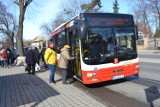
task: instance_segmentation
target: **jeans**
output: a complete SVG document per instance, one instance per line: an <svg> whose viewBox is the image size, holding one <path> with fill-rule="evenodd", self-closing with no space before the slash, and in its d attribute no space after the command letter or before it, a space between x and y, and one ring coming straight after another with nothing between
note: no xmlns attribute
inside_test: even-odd
<svg viewBox="0 0 160 107"><path fill-rule="evenodd" d="M6 60L2 60L1 64L2 62L2 67L8 66L7 65L7 64Z"/></svg>
<svg viewBox="0 0 160 107"><path fill-rule="evenodd" d="M56 67L56 66L51 64L47 64L48 68L50 69L50 73L49 82L55 82L54 78Z"/></svg>

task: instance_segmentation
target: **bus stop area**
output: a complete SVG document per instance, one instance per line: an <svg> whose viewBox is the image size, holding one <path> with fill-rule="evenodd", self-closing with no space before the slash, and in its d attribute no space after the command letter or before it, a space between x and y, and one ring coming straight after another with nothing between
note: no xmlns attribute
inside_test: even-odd
<svg viewBox="0 0 160 107"><path fill-rule="evenodd" d="M24 66L20 66L14 67L16 66L12 66L8 68L1 68L0 66L0 107L107 107L106 103L105 105L100 102L94 98L90 95L86 94L83 90L78 89L78 88L73 86L73 84L63 85L61 80L61 76L57 74L55 76L55 80L57 80L57 81L56 85L52 86L51 87L48 83L49 74L49 70L45 71L37 71L35 75L30 75L25 72L25 70Z"/></svg>

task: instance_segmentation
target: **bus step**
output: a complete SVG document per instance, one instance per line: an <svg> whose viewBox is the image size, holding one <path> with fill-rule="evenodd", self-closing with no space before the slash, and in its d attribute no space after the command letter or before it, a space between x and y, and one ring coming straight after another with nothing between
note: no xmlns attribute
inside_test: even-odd
<svg viewBox="0 0 160 107"><path fill-rule="evenodd" d="M82 80L80 80L76 75L72 76L79 81L82 82Z"/></svg>

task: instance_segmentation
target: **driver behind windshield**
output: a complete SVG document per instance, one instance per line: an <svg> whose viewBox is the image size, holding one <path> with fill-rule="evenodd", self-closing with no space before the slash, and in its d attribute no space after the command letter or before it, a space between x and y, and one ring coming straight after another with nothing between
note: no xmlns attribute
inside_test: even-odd
<svg viewBox="0 0 160 107"><path fill-rule="evenodd" d="M114 41L113 37L113 36L109 38L107 44L108 44L107 47L107 52L111 53L112 52L114 51L114 43L113 39Z"/></svg>
<svg viewBox="0 0 160 107"><path fill-rule="evenodd" d="M97 58L101 57L102 49L103 45L101 41L100 40L100 35L98 34L94 34L92 38L90 39L92 39L90 45L90 57L93 58Z"/></svg>

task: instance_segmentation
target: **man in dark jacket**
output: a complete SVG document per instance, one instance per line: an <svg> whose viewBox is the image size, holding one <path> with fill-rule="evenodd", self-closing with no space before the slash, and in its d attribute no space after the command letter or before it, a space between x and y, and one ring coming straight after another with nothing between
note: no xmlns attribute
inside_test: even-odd
<svg viewBox="0 0 160 107"><path fill-rule="evenodd" d="M29 49L26 54L26 61L28 74L30 74L30 70L32 69L32 74L34 75L35 74L35 70L36 58L34 51L33 52L32 48L29 48Z"/></svg>
<svg viewBox="0 0 160 107"><path fill-rule="evenodd" d="M11 52L12 52L8 46L6 50L7 58L7 64L8 68L11 63Z"/></svg>
<svg viewBox="0 0 160 107"><path fill-rule="evenodd" d="M38 48L33 46L33 51L35 54L36 60L36 62L39 66L40 55L38 49Z"/></svg>
<svg viewBox="0 0 160 107"><path fill-rule="evenodd" d="M47 66L44 59L44 55L46 50L46 47L43 47L40 53L42 60L44 64L44 67L47 68Z"/></svg>

